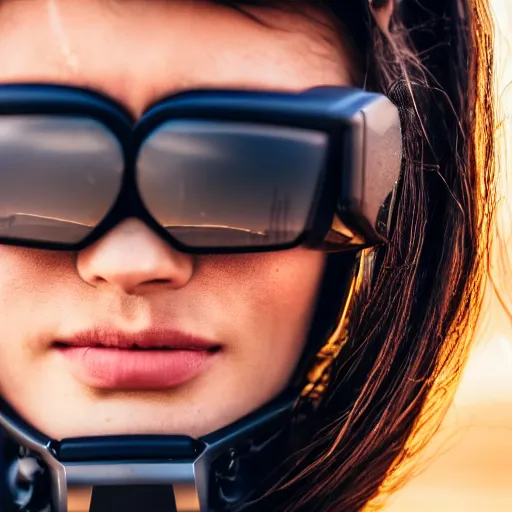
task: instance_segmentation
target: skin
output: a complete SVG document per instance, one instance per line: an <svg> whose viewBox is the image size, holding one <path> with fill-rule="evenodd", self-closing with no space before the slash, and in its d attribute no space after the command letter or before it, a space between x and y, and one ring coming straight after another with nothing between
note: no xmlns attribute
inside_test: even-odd
<svg viewBox="0 0 512 512"><path fill-rule="evenodd" d="M120 433L180 433L199 436L233 422L276 396L286 385L299 358L305 339L325 260L323 253L300 249L264 254L196 257L177 252L136 219L127 219L90 247L77 254L0 246L0 393L34 426L54 437ZM273 23L270 29L233 10L203 2L66 0L18 2L8 0L0 4L0 83L45 82L85 86L100 90L121 102L137 116L158 97L192 87L254 88L296 91L319 85L350 85L348 58L329 27L331 20L323 13L312 11L309 16L256 9L252 12ZM129 333L156 326L183 330L216 341L222 347L214 363L188 383L166 390L105 391L83 383L74 376L67 361L51 344L80 331L106 325ZM311 18L318 18L327 23L320 25Z"/></svg>

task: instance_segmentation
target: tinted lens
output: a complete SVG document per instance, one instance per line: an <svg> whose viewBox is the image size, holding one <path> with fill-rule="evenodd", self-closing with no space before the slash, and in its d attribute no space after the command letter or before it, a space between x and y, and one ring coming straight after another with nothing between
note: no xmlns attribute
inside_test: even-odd
<svg viewBox="0 0 512 512"><path fill-rule="evenodd" d="M323 173L328 137L322 132L299 129L243 123L194 120L171 120L162 125L148 137L141 149L137 165L137 177L140 194L149 212L181 243L194 247L240 247L285 244L292 242L304 231L320 179Z"/></svg>
<svg viewBox="0 0 512 512"><path fill-rule="evenodd" d="M93 119L50 116L1 116L0 121L0 236L27 240L66 243L76 243L86 237L111 208L120 189L123 169L123 154L119 143L106 127Z"/></svg>

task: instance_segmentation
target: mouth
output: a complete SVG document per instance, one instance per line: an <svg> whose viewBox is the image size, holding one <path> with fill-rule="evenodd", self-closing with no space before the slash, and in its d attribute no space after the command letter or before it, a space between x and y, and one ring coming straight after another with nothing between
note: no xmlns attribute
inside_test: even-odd
<svg viewBox="0 0 512 512"><path fill-rule="evenodd" d="M88 387L112 390L157 390L171 388L187 383L204 373L218 358L221 351L221 344L197 336L176 331L163 330L128 333L97 329L97 330L78 333L69 339L56 340L51 347L62 356L70 367L71 372L77 380Z"/></svg>

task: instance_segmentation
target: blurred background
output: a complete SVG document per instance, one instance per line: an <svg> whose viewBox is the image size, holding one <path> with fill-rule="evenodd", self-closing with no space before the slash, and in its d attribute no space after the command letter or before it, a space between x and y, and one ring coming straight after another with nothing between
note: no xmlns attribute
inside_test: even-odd
<svg viewBox="0 0 512 512"><path fill-rule="evenodd" d="M512 311L512 0L492 0L496 29L496 83L498 107L498 153L500 174L501 196L498 215L498 235L494 249L492 270L496 288L488 287L487 302L473 351L453 404L443 424L424 454L412 480L400 491L391 498L384 512L485 512L512 511L512 321L505 313L505 307Z"/></svg>

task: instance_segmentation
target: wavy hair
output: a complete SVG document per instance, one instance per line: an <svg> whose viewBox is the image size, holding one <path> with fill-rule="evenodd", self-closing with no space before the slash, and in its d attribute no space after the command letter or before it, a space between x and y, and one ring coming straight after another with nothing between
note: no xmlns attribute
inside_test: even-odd
<svg viewBox="0 0 512 512"><path fill-rule="evenodd" d="M302 430L289 453L293 463L254 506L255 510L344 512L377 509L384 498L404 481L412 462L436 430L449 404L468 354L482 304L490 243L489 234L495 205L493 61L493 33L488 0L461 0L397 1L388 32L380 30L366 1L319 0L316 4L335 14L340 23L340 37L350 46L360 66L361 87L387 95L399 109L403 127L403 169L390 244L375 251L377 264L374 276L352 306L347 338L332 368L329 385L316 413L295 427ZM255 5L281 9L297 8L287 1L216 0L220 3L243 11ZM387 5L386 1L374 0L373 9Z"/></svg>

